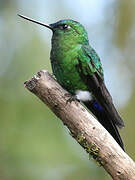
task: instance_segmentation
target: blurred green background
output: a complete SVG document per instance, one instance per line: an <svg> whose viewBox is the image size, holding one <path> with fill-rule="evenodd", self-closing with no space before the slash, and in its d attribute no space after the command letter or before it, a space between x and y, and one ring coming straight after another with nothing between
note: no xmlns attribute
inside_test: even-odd
<svg viewBox="0 0 135 180"><path fill-rule="evenodd" d="M51 72L49 57L50 50L51 32L43 27L28 22L17 17L17 13L22 14L46 23L52 23L64 18L70 18L81 22L87 29L89 36L90 43L96 50L101 58L105 73L105 79L107 86L111 93L118 109L125 122L125 127L121 132L125 145L126 152L135 160L135 132L134 128L135 124L134 118L135 108L135 20L135 0L73 0L40 0L36 1L32 0L0 0L0 180L84 180L95 180L102 179L107 180L111 179L107 173L92 160L89 161L88 155L70 136L68 131L57 117L42 103L33 95L24 89L23 83L41 69L46 69Z"/></svg>

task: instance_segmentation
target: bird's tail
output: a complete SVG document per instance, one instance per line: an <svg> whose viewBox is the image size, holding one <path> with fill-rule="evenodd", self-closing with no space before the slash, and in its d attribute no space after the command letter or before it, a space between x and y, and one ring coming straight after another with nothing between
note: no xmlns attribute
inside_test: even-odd
<svg viewBox="0 0 135 180"><path fill-rule="evenodd" d="M85 106L95 115L98 120L104 127L112 136L120 146L124 151L124 146L121 138L116 125L113 120L109 119L111 118L107 116L107 114L98 103L94 100L90 101L84 102Z"/></svg>

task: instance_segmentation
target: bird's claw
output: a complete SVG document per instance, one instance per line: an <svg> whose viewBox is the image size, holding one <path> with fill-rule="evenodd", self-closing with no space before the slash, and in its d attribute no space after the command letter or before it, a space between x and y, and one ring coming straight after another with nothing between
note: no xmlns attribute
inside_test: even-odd
<svg viewBox="0 0 135 180"><path fill-rule="evenodd" d="M66 104L71 103L72 101L76 101L74 102L79 101L80 102L77 98L77 96L76 95L72 95L68 93L64 95L67 97L69 97L69 98L66 102Z"/></svg>

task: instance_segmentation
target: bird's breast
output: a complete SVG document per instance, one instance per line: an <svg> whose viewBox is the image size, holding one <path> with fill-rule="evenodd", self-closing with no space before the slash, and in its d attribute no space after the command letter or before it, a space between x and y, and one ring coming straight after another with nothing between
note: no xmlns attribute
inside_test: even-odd
<svg viewBox="0 0 135 180"><path fill-rule="evenodd" d="M78 63L78 57L79 51L81 47L81 45L75 46L77 47L73 46L69 48L67 47L69 46L64 46L64 47L61 45L55 44L55 47L54 45L52 46L51 55L51 59L52 69L55 76L58 82L66 89L70 92L74 94L77 89L86 90L88 89L82 80L77 70L76 66Z"/></svg>

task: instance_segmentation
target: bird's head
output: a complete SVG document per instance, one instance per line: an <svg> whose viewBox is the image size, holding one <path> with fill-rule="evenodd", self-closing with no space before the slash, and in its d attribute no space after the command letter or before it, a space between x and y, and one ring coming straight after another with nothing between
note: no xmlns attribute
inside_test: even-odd
<svg viewBox="0 0 135 180"><path fill-rule="evenodd" d="M21 17L25 19L38 24L48 28L52 30L54 39L56 40L58 39L69 40L73 41L77 43L88 43L88 37L87 33L85 29L79 22L71 20L72 19L67 19L61 20L55 23L51 24L48 25L34 20L29 18L25 16L19 15Z"/></svg>
<svg viewBox="0 0 135 180"><path fill-rule="evenodd" d="M80 42L81 44L84 41L88 41L88 36L86 30L84 28L79 22L68 19L64 19L66 20L61 20L55 23L48 25L52 28L53 32L53 35L57 38L64 37L62 38L67 39Z"/></svg>

